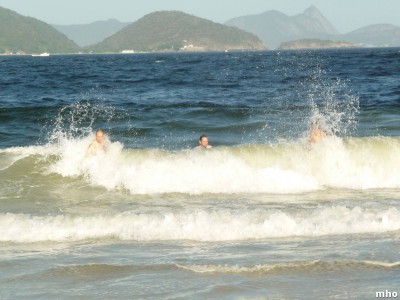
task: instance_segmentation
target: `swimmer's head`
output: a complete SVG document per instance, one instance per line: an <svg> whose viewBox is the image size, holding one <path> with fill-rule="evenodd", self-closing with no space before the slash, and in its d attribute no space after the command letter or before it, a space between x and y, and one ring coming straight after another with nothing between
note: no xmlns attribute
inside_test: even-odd
<svg viewBox="0 0 400 300"><path fill-rule="evenodd" d="M104 138L104 132L100 129L96 131L96 140L98 143L102 143Z"/></svg>
<svg viewBox="0 0 400 300"><path fill-rule="evenodd" d="M323 121L321 118L322 117L314 117L311 121L310 127L311 126L313 128L319 128L323 127L324 122Z"/></svg>
<svg viewBox="0 0 400 300"><path fill-rule="evenodd" d="M208 143L208 137L204 134L200 136L199 141L199 145L202 147L207 148L209 146Z"/></svg>

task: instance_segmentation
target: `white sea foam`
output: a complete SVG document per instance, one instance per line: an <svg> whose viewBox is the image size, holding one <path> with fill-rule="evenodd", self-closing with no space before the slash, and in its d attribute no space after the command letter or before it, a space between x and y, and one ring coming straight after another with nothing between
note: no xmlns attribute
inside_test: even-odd
<svg viewBox="0 0 400 300"><path fill-rule="evenodd" d="M364 263L367 265L378 267L391 268L396 268L400 267L400 261L392 262L374 261L365 261Z"/></svg>
<svg viewBox="0 0 400 300"><path fill-rule="evenodd" d="M318 259L313 261L298 262L288 263L264 264L260 264L251 266L227 265L177 265L179 268L197 273L230 273L234 274L251 273L267 273L273 271L277 269L290 269L301 268L303 269L317 265L319 263Z"/></svg>
<svg viewBox="0 0 400 300"><path fill-rule="evenodd" d="M66 177L83 176L88 183L105 187L110 190L120 188L128 189L132 194L179 193L197 194L214 193L299 193L330 188L363 189L400 188L400 139L379 137L342 139L330 137L309 148L303 141L273 145L245 145L234 147L219 147L204 151L193 149L171 152L154 149L126 149L118 142L110 143L107 152L100 152L88 157L86 151L94 136L82 139L65 139L56 145L10 148L1 151L2 169L8 168L21 159L31 156L38 155L43 157L52 156L52 160L48 161L47 171Z"/></svg>
<svg viewBox="0 0 400 300"><path fill-rule="evenodd" d="M373 233L395 231L400 229L400 213L396 208L382 209L363 209L359 207L350 208L343 206L333 206L312 210L300 210L296 212L290 212L282 210L267 210L259 209L250 211L221 209L217 210L185 210L177 212L170 212L136 213L129 212L109 214L38 216L24 214L0 214L0 241L7 242L72 241L91 239L97 239L114 238L123 240L146 241L186 240L205 241L220 241L277 238L281 237L304 236L338 235L360 233Z"/></svg>
<svg viewBox="0 0 400 300"><path fill-rule="evenodd" d="M91 158L85 155L90 138L63 142L59 149L60 159L50 167L50 171L65 176L84 176L93 184L104 186L108 189L123 188L130 190L134 194L169 193L176 192L194 194L215 193L298 193L328 188L368 189L373 188L400 188L400 145L400 140L395 138L373 138L344 140L332 137L324 140L310 149L300 142L268 146L264 145L255 145L214 148L209 151L189 150L170 152L159 150L124 150L121 144L112 142L107 153L99 153Z"/></svg>
<svg viewBox="0 0 400 300"><path fill-rule="evenodd" d="M260 264L247 266L233 265L177 265L177 267L186 270L196 273L228 273L235 274L264 273L268 273L281 270L285 270L286 272L291 269L293 270L300 269L302 270L315 268L319 271L325 268L328 270L347 268L381 268L385 269L392 268L397 268L400 266L400 262L363 261L350 260L332 261L326 261L315 260L311 261L306 261L278 263Z"/></svg>

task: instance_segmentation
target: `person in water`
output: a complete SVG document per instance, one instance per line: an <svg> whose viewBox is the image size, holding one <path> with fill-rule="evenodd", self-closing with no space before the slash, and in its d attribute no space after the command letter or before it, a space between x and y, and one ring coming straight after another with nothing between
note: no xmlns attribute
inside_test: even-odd
<svg viewBox="0 0 400 300"><path fill-rule="evenodd" d="M318 122L314 121L312 121L310 127L310 142L311 144L315 144L322 139L326 137L326 132L323 130L321 128Z"/></svg>
<svg viewBox="0 0 400 300"><path fill-rule="evenodd" d="M199 140L199 144L198 148L203 149L207 149L212 148L211 144L210 146L208 142L208 137L204 134L200 136Z"/></svg>
<svg viewBox="0 0 400 300"><path fill-rule="evenodd" d="M105 151L106 149L105 140L104 142L105 136L104 131L100 129L96 131L96 137L87 150L87 155L92 155L98 151Z"/></svg>

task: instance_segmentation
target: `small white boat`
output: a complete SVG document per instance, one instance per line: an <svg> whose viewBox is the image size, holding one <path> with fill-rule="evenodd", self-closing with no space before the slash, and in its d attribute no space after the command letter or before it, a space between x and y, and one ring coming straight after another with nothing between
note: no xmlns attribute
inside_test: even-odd
<svg viewBox="0 0 400 300"><path fill-rule="evenodd" d="M37 54L32 54L32 56L37 57L45 57L51 55L47 52L43 52L45 53Z"/></svg>

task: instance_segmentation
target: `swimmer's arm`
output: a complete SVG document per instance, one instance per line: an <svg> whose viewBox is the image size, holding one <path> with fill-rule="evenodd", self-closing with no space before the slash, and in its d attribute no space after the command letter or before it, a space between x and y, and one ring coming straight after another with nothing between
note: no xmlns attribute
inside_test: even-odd
<svg viewBox="0 0 400 300"><path fill-rule="evenodd" d="M96 147L95 142L92 142L90 146L88 148L86 152L86 155L92 155Z"/></svg>

